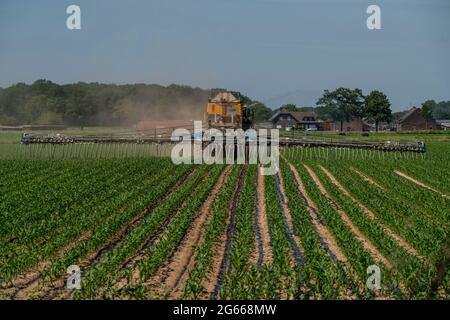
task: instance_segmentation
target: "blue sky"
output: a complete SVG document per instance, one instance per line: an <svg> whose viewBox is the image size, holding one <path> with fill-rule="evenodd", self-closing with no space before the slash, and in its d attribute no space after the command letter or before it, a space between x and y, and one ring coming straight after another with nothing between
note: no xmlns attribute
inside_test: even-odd
<svg viewBox="0 0 450 320"><path fill-rule="evenodd" d="M305 105L313 105L324 89L333 89L340 86L361 88L366 92L373 89L383 90L390 97L394 110L401 110L411 105L418 105L426 99L450 100L450 0L444 0L214 0L39 0L0 0L0 86L5 87L18 82L30 83L42 77L60 83L85 82L184 84L206 88L222 87L240 91L273 107L289 102ZM371 31L366 28L366 7L371 4L380 5L382 12L382 30ZM81 7L82 29L74 31L66 29L66 7L74 3Z"/></svg>

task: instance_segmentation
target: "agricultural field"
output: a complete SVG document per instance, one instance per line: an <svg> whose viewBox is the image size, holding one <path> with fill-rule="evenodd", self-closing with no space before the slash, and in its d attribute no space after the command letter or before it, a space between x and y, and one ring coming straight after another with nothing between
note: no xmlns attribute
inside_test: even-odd
<svg viewBox="0 0 450 320"><path fill-rule="evenodd" d="M13 143L0 143L0 298L7 299L450 299L450 144L443 135L435 138L427 136L427 156L354 150L291 148L281 150L279 174L272 176L262 176L257 165L174 165L162 149L120 149L86 149L31 150ZM381 270L381 288L372 290L367 285L367 268L375 265ZM81 271L80 289L67 289L68 267L76 265ZM380 133L379 140L387 139Z"/></svg>

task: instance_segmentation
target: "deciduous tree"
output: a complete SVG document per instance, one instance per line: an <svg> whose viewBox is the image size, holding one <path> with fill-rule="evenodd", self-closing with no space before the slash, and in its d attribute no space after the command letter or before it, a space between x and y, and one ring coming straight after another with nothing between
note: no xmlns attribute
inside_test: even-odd
<svg viewBox="0 0 450 320"><path fill-rule="evenodd" d="M363 113L364 117L375 124L376 131L378 132L379 124L381 122L390 122L392 119L392 112L390 108L391 105L389 100L385 94L379 91L375 90L365 97L365 104L363 109Z"/></svg>
<svg viewBox="0 0 450 320"><path fill-rule="evenodd" d="M343 123L351 121L353 117L358 117L362 115L362 107L364 103L364 99L362 94L362 90L357 88L351 89L341 87L333 91L325 90L323 96L318 100L317 105L320 108L322 116L327 116L333 120L340 122L340 131L343 132Z"/></svg>

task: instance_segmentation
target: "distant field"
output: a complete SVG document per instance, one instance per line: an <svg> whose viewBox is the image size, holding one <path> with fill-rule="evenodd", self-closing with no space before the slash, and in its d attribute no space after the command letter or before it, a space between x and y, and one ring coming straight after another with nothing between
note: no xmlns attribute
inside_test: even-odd
<svg viewBox="0 0 450 320"><path fill-rule="evenodd" d="M295 138L298 137L320 138L334 140L343 140L350 141L348 140L365 141L400 141L398 142L407 141L443 141L450 142L450 131L436 130L437 131L419 132L377 132L379 133L371 132L367 136L360 133L345 133L345 135L341 135L337 132L319 131L312 131L308 132L300 131L280 131L280 136L291 137Z"/></svg>
<svg viewBox="0 0 450 320"><path fill-rule="evenodd" d="M22 158L27 159L33 158L32 154L36 154L39 158L53 158L60 159L63 154L69 154L64 149L73 149L68 147L58 148L58 151L52 157L54 149L50 146L24 146L20 145L20 140L23 133L22 131L0 131L0 159L18 159ZM96 135L100 136L133 132L136 130L132 128L110 127L86 127L82 130L79 128L71 128L61 131L27 131L27 133L40 136L60 134L70 136L85 135L83 136ZM121 151L110 147L111 150L107 150L107 148L103 148L103 153L113 158L119 157L124 154ZM79 158L77 150L72 150L72 155ZM38 152L36 152L36 149L43 149ZM155 155L155 153L153 152L148 155ZM83 147L79 147L78 149L83 149ZM42 153L42 157L38 155Z"/></svg>
<svg viewBox="0 0 450 320"><path fill-rule="evenodd" d="M82 130L78 127L76 128L69 128L65 130L59 131L25 131L28 133L37 135L41 135L56 134L58 133L66 135L102 135L115 134L117 133L135 131L131 128L107 127L86 127ZM20 142L20 138L23 132L24 131L0 131L0 144L9 143L16 143Z"/></svg>

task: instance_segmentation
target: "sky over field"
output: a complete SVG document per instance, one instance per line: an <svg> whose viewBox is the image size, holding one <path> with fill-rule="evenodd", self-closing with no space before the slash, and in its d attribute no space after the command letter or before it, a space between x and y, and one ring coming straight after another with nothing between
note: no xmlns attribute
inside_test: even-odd
<svg viewBox="0 0 450 320"><path fill-rule="evenodd" d="M303 106L314 105L324 89L333 89L341 86L362 88L366 94L371 89L380 89L389 96L395 111L402 110L411 105L418 105L427 99L450 100L450 0L444 0L249 0L69 0L0 0L0 86L5 87L18 82L30 83L38 79L45 78L61 84L82 81L86 82L183 84L207 88L220 87L240 91L275 108L283 103L292 102ZM367 8L371 3L381 6L382 30L368 30L366 26ZM66 26L66 9L71 3L81 7L81 30L68 30Z"/></svg>

